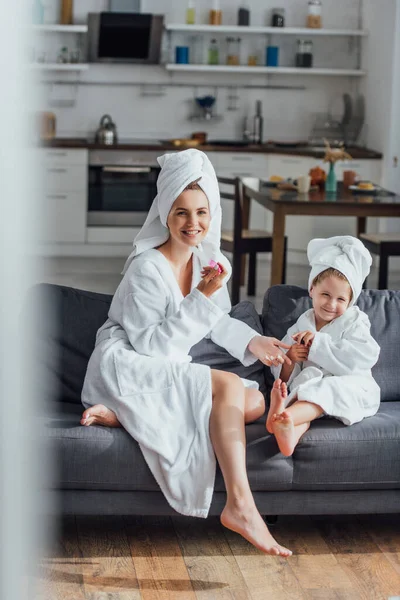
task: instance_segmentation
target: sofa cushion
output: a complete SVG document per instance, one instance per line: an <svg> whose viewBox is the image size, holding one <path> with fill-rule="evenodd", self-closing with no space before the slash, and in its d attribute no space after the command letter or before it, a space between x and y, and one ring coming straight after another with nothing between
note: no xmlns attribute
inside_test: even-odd
<svg viewBox="0 0 400 600"><path fill-rule="evenodd" d="M95 426L85 427L79 424L81 411L75 403L64 403L54 407L53 411L40 418L40 427L50 445L54 462L58 470L52 486L61 489L139 491L159 491L159 487L149 469L138 444L124 429ZM293 468L291 461L287 461L278 451L274 438L267 433L264 424L255 423L246 427L248 443L247 461L249 477L254 489L289 490L292 484ZM221 473L218 469L215 485L216 492L225 490Z"/></svg>
<svg viewBox="0 0 400 600"><path fill-rule="evenodd" d="M386 402L381 405L377 414L351 426L347 427L335 419L325 418L315 421L297 446L294 456L294 465L293 490L341 490L364 489L400 489L400 402Z"/></svg>
<svg viewBox="0 0 400 600"><path fill-rule="evenodd" d="M381 390L381 398L383 402L400 400L400 378L397 364L398 360L398 349L400 345L400 291L378 290L363 290L357 302L358 307L367 314L371 322L371 334L381 347L379 360L372 370L373 375ZM285 285L278 285L270 288L265 294L262 313L262 322L265 335L282 339L286 333L287 329L293 324L303 312L311 308L311 301L307 289L295 286ZM270 370L265 368L268 387L272 386L273 380Z"/></svg>
<svg viewBox="0 0 400 600"><path fill-rule="evenodd" d="M33 354L39 361L37 383L41 396L49 401L53 399L64 402L73 402L81 406L81 392L89 358L94 348L96 333L106 320L112 296L50 284L40 284L31 289L27 304L29 305L28 318L34 314L37 321L37 335L34 341ZM250 367L245 367L225 350L210 340L204 339L192 348L191 353L193 361L216 368L232 371L245 378L252 379L258 382L262 391L266 392L263 365L258 361ZM261 320L251 302L243 302L232 308L230 315L248 324L262 334Z"/></svg>
<svg viewBox="0 0 400 600"><path fill-rule="evenodd" d="M400 489L400 402L382 404L378 414L348 428L333 419L326 418L315 421L303 437L292 457L286 459L279 451L274 437L268 434L264 424L257 423L246 426L247 446L247 468L252 491L313 490ZM64 489L138 491L158 491L159 487L151 474L137 443L125 430L95 426L84 427L79 424L81 410L76 404L58 404L59 412L42 417L42 429L49 441L58 471L53 487ZM225 491L221 474L218 469L215 486L215 491Z"/></svg>

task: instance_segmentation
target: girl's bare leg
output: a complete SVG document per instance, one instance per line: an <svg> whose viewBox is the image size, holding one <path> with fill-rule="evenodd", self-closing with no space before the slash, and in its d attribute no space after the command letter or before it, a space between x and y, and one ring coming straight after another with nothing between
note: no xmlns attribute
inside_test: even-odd
<svg viewBox="0 0 400 600"><path fill-rule="evenodd" d="M110 409L101 404L100 404L87 408L82 415L80 423L85 426L98 425L112 427L122 427L115 413ZM264 397L261 392L253 388L245 388L245 422L248 423L255 421L265 413L265 402Z"/></svg>
<svg viewBox="0 0 400 600"><path fill-rule="evenodd" d="M223 476L227 493L227 501L221 515L221 521L224 526L238 533L260 550L266 554L279 555L286 557L291 555L291 551L278 544L272 536L258 511L248 482L245 457L246 453L246 446L244 420L245 406L245 392L243 384L237 376L230 373L211 369L213 401L210 419L210 436Z"/></svg>
<svg viewBox="0 0 400 600"><path fill-rule="evenodd" d="M286 384L279 379L274 382L273 388L270 395L270 404L266 423L266 427L269 433L274 433L273 426L273 416L276 414L280 414L284 410L286 397L287 397L287 388Z"/></svg>
<svg viewBox="0 0 400 600"><path fill-rule="evenodd" d="M319 405L305 401L297 401L279 414L275 413L272 417L271 425L277 441L280 451L286 456L291 456L301 437L308 429L311 421L319 417L324 411ZM271 394L282 394L282 403L285 392L286 385L277 380Z"/></svg>

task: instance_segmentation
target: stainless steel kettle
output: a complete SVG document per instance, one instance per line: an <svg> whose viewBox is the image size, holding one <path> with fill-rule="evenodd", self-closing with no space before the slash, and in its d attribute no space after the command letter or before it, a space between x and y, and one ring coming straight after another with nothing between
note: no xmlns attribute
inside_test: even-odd
<svg viewBox="0 0 400 600"><path fill-rule="evenodd" d="M111 115L105 114L101 118L99 127L96 132L95 137L96 143L100 144L109 145L116 144L118 139L117 133L117 129L115 124L112 120Z"/></svg>

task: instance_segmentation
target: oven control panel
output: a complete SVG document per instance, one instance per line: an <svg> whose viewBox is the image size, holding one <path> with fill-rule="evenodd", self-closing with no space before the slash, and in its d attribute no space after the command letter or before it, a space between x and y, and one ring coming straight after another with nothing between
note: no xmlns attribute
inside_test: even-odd
<svg viewBox="0 0 400 600"><path fill-rule="evenodd" d="M108 165L127 166L159 167L156 157L160 155L160 151L153 151L145 150L141 151L137 150L100 150L89 150L89 166L104 166Z"/></svg>

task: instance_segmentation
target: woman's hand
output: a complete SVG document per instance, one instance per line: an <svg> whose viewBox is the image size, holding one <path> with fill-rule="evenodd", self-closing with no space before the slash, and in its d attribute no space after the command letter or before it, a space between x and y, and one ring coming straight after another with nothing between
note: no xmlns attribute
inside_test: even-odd
<svg viewBox="0 0 400 600"><path fill-rule="evenodd" d="M291 346L292 347L288 350L287 355L293 362L297 363L306 361L308 358L309 349L306 345L296 343Z"/></svg>
<svg viewBox="0 0 400 600"><path fill-rule="evenodd" d="M283 343L276 338L263 336L259 335L252 338L248 345L248 350L262 362L268 366L274 365L275 366L286 363L289 365L293 364L290 359L280 348L290 349L291 346Z"/></svg>
<svg viewBox="0 0 400 600"><path fill-rule="evenodd" d="M312 332L308 330L300 332L299 332L293 335L292 336L292 337L295 341L297 344L301 344L309 348L312 344L313 341L315 337L315 333Z"/></svg>
<svg viewBox="0 0 400 600"><path fill-rule="evenodd" d="M227 271L221 263L217 263L217 264L214 268L209 266L203 267L201 274L202 274L202 279L197 286L197 289L204 294L208 298L219 289L223 286L223 280L227 275ZM221 270L221 273L218 273L218 266Z"/></svg>

